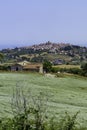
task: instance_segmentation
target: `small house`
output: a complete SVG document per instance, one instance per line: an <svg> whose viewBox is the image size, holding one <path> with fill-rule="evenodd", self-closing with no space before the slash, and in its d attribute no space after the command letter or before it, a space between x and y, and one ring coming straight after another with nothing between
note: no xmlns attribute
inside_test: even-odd
<svg viewBox="0 0 87 130"><path fill-rule="evenodd" d="M61 59L56 59L53 61L53 65L62 65L63 64L63 60Z"/></svg>
<svg viewBox="0 0 87 130"><path fill-rule="evenodd" d="M42 64L32 63L28 63L22 62L24 63L19 63L13 64L10 66L10 70L13 71L27 71L36 72L43 73L43 65Z"/></svg>
<svg viewBox="0 0 87 130"><path fill-rule="evenodd" d="M13 71L22 71L23 70L23 66L19 64L14 64L10 66L10 70Z"/></svg>
<svg viewBox="0 0 87 130"><path fill-rule="evenodd" d="M23 66L23 70L28 71L36 72L43 73L43 66L39 64L31 64Z"/></svg>

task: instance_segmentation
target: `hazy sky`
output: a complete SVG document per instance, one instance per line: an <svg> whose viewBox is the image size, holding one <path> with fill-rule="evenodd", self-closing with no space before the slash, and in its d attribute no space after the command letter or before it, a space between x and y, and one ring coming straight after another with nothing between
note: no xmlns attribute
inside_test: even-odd
<svg viewBox="0 0 87 130"><path fill-rule="evenodd" d="M0 48L4 47L13 47L25 45L35 44L44 42L48 41L57 42L66 42L76 44L86 45L87 41L87 0L0 0Z"/></svg>

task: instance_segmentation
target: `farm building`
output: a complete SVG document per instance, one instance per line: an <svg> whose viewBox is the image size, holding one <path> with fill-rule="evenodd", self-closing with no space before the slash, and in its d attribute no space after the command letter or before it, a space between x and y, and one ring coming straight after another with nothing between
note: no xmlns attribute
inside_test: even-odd
<svg viewBox="0 0 87 130"><path fill-rule="evenodd" d="M56 59L53 61L53 65L62 65L63 64L63 60L61 59Z"/></svg>
<svg viewBox="0 0 87 130"><path fill-rule="evenodd" d="M25 62L20 62L22 63L17 63L10 66L10 70L13 71L29 71L36 72L43 73L43 65L41 64L36 64Z"/></svg>
<svg viewBox="0 0 87 130"><path fill-rule="evenodd" d="M23 66L23 70L36 72L43 73L43 69L42 65L38 64L31 64Z"/></svg>
<svg viewBox="0 0 87 130"><path fill-rule="evenodd" d="M13 71L22 71L23 70L23 66L22 66L19 64L14 64L10 66L10 70Z"/></svg>

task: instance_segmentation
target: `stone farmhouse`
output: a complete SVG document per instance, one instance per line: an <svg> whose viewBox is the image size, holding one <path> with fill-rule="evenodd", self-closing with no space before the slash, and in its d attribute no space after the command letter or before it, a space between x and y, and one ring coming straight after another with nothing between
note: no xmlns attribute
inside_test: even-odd
<svg viewBox="0 0 87 130"><path fill-rule="evenodd" d="M43 73L43 65L42 64L32 63L25 61L24 62L20 62L15 64L10 65L10 70L13 71L27 71L36 72Z"/></svg>

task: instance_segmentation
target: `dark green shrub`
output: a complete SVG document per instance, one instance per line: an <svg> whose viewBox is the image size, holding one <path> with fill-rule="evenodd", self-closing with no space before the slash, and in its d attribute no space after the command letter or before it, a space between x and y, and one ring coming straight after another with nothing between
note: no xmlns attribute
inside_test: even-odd
<svg viewBox="0 0 87 130"><path fill-rule="evenodd" d="M83 71L87 71L87 63L83 63L82 62L81 67Z"/></svg>
<svg viewBox="0 0 87 130"><path fill-rule="evenodd" d="M0 68L0 70L7 71L9 71L11 69L10 66L5 65L1 65Z"/></svg>
<svg viewBox="0 0 87 130"><path fill-rule="evenodd" d="M82 72L82 70L78 68L62 68L56 67L52 67L52 71L53 73L62 72L63 73L64 72L69 73L76 74L80 75Z"/></svg>
<svg viewBox="0 0 87 130"><path fill-rule="evenodd" d="M46 72L51 72L52 68L52 66L51 62L50 62L46 60L43 62L43 70Z"/></svg>
<svg viewBox="0 0 87 130"><path fill-rule="evenodd" d="M86 76L87 78L87 63L82 63L81 68L82 70L81 74L82 76Z"/></svg>
<svg viewBox="0 0 87 130"><path fill-rule="evenodd" d="M81 73L81 69L77 68L69 68L71 69L67 69L65 70L69 73L76 74L80 74Z"/></svg>

